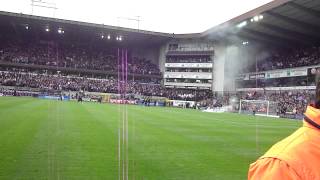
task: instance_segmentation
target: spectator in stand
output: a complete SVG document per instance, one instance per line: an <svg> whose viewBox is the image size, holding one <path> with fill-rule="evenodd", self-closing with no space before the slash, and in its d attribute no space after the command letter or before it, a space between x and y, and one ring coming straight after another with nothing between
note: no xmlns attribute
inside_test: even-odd
<svg viewBox="0 0 320 180"><path fill-rule="evenodd" d="M319 46L315 46L313 47L301 48L288 51L279 53L275 53L265 59L261 60L257 62L257 71L263 71L279 69L298 67L306 66L317 65L320 63L320 48ZM247 72L255 72L256 70L256 65L254 62L250 67L246 68Z"/></svg>
<svg viewBox="0 0 320 180"><path fill-rule="evenodd" d="M253 100L266 100L277 103L277 107L276 112L278 112L280 115L291 114L297 118L301 116L305 111L308 104L308 103L312 102L313 94L314 94L314 90L301 90L297 91L286 91L270 93L266 94L267 93L258 93L256 92L252 93L238 94L238 98L240 99ZM244 109L246 108L245 106Z"/></svg>
<svg viewBox="0 0 320 180"><path fill-rule="evenodd" d="M0 71L0 85L4 86L23 87L36 88L49 91L54 90L61 91L85 91L94 92L117 93L118 91L118 83L117 79L111 77L107 79L95 78L91 78L76 76L57 74L37 73L31 72L9 71ZM170 99L180 100L197 101L210 98L212 97L212 92L209 90L199 90L177 89L168 89L160 86L159 82L156 81L154 82L145 83L146 80L140 79L142 80L129 80L127 84L127 94L133 94L147 96L153 96L166 97Z"/></svg>
<svg viewBox="0 0 320 180"><path fill-rule="evenodd" d="M54 42L49 42L45 43L34 43L30 44L24 43L14 43L2 44L4 48L0 49L0 61L13 63L20 64L25 64L38 65L59 67L81 69L98 70L114 72L117 72L117 58L115 54L107 51L103 49L93 49L87 50L87 48L77 47L73 45L69 46L63 45L60 47L58 43ZM131 58L129 55L128 62L128 73L151 75L159 75L161 74L158 66L143 58L133 57Z"/></svg>

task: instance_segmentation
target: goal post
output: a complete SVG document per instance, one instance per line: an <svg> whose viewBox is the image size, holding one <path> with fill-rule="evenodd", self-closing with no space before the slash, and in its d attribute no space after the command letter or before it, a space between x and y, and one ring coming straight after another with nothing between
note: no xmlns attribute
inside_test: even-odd
<svg viewBox="0 0 320 180"><path fill-rule="evenodd" d="M273 101L263 100L245 100L241 99L239 103L239 114L253 114L261 116L263 116L278 117L278 103Z"/></svg>

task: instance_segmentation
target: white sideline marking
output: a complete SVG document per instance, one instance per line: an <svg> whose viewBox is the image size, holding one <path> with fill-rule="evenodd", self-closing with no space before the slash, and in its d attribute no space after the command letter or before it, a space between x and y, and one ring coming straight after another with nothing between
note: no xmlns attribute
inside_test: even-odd
<svg viewBox="0 0 320 180"><path fill-rule="evenodd" d="M260 114L256 114L254 115L260 116L267 117L280 118L280 116L272 115Z"/></svg>

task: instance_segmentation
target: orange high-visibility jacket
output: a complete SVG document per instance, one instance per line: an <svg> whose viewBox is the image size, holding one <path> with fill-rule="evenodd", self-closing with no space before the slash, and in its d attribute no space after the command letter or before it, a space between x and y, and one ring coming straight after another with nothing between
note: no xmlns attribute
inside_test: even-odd
<svg viewBox="0 0 320 180"><path fill-rule="evenodd" d="M309 105L305 113L305 117L303 122L303 126L291 135L283 140L274 145L268 152L258 159L255 163L251 164L249 169L248 176L248 180L320 180L320 110L315 108Z"/></svg>

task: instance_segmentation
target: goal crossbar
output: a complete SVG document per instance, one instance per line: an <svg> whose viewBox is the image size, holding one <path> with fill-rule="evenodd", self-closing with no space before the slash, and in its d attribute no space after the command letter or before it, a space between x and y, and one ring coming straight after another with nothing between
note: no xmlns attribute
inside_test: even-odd
<svg viewBox="0 0 320 180"><path fill-rule="evenodd" d="M239 106L239 115L243 110L243 103L252 103L253 105L260 104L264 104L265 110L266 110L265 112L266 116L270 116L270 105L273 104L277 104L277 103L272 101L266 100L248 100L240 99Z"/></svg>

